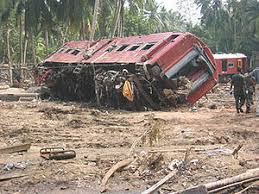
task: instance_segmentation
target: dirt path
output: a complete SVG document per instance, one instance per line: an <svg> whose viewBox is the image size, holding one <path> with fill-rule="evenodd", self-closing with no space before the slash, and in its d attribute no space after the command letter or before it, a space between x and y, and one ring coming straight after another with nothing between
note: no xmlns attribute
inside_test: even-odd
<svg viewBox="0 0 259 194"><path fill-rule="evenodd" d="M138 154L144 150L147 154L151 149L162 150L163 161L153 169L144 170L143 173L136 173L131 169L118 172L108 182L108 191L119 191L124 190L139 191L144 189L156 182L168 173L167 167L169 163L175 159L182 160L185 154L184 150L192 147L196 149L209 150L222 147L224 151L234 150L239 144L243 144L237 160L231 155L226 155L222 152L215 152L203 151L191 153L191 160L195 161L195 165L176 179L169 181L160 191L165 192L179 190L191 186L216 180L243 172L250 168L259 167L257 159L259 158L259 118L253 114L245 114L237 115L233 107L233 99L226 94L217 95L211 94L207 102L204 97L199 103L197 110L186 108L164 112L141 112L137 113L122 111L114 111L98 110L73 103L41 102L30 102L24 103L0 102L0 147L27 142L31 142L32 146L28 153L7 155L0 155L0 175L15 173L24 173L29 176L0 183L0 193L48 193L54 189L55 193L82 193L98 191L100 187L100 182L105 173L115 163L132 155L129 152L133 142L137 140L151 124L155 120L160 120L157 133L152 141L152 147L150 147L150 139L140 143L134 153ZM44 147L52 147L61 146L68 149L74 149L78 155L75 159L59 161L47 161L39 157L39 150ZM24 169L13 169L9 171L3 170L6 163L23 163ZM210 103L216 103L218 109L209 109Z"/></svg>

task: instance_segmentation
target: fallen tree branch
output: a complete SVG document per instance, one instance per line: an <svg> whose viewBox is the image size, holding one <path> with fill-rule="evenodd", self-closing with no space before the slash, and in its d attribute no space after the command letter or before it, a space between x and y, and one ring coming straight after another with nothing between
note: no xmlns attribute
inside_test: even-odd
<svg viewBox="0 0 259 194"><path fill-rule="evenodd" d="M205 184L205 186L208 190L212 190L229 185L234 183L243 181L249 179L257 177L259 177L259 168L255 168L257 169L250 170L245 173L243 173L239 175L233 177L227 178L214 182Z"/></svg>
<svg viewBox="0 0 259 194"><path fill-rule="evenodd" d="M241 194L250 189L254 187L259 187L259 181L256 182L250 185L244 189L234 194Z"/></svg>
<svg viewBox="0 0 259 194"><path fill-rule="evenodd" d="M130 159L126 159L121 161L117 163L113 166L112 167L105 175L103 179L102 179L100 192L104 192L106 189L106 185L110 177L118 170L127 166L133 162L135 160L132 158L128 158Z"/></svg>
<svg viewBox="0 0 259 194"><path fill-rule="evenodd" d="M232 154L235 159L239 158L238 157L238 153L239 151L243 146L243 144L239 144L241 145L238 145L238 147L234 149L233 153Z"/></svg>
<svg viewBox="0 0 259 194"><path fill-rule="evenodd" d="M25 174L15 174L13 175L6 175L0 176L0 182L7 181L12 179L24 177L29 175Z"/></svg>
<svg viewBox="0 0 259 194"><path fill-rule="evenodd" d="M142 192L141 194L149 194L153 193L159 189L162 185L177 174L178 170L174 170L171 172L158 182L154 185L148 189Z"/></svg>
<svg viewBox="0 0 259 194"><path fill-rule="evenodd" d="M259 180L259 177L254 177L256 178L253 178L242 181L227 185L223 187L218 188L213 190L210 190L209 193L216 193L222 190L232 187L244 184L245 183L253 182L254 181Z"/></svg>

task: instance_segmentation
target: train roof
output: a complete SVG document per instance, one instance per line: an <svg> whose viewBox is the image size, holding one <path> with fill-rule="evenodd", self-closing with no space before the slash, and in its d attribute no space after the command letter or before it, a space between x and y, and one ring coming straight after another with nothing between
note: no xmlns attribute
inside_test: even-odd
<svg viewBox="0 0 259 194"><path fill-rule="evenodd" d="M73 41L65 43L59 50L51 54L43 63L83 63L87 64L96 63L125 63L123 64L137 63L145 61L146 56L151 56L156 53L160 52L163 48L165 46L180 39L184 39L187 35L192 35L188 33L164 32L166 33L161 33L146 35L126 37L120 38L108 39L104 39L96 41Z"/></svg>
<svg viewBox="0 0 259 194"><path fill-rule="evenodd" d="M241 53L224 53L220 54L213 54L215 60L216 59L234 59L247 58L247 56Z"/></svg>

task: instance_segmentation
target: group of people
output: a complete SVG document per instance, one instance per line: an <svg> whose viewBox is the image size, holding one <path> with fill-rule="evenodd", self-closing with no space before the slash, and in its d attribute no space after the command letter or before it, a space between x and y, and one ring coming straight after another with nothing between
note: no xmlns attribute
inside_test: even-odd
<svg viewBox="0 0 259 194"><path fill-rule="evenodd" d="M249 73L247 73L243 75L242 72L241 68L238 68L238 73L232 76L231 85L230 89L232 94L232 89L234 86L234 92L235 104L237 113L242 113L244 112L242 108L245 103L246 103L246 113L252 112L251 111L251 107L253 104L253 97L255 90L256 81L256 77L254 76L253 72Z"/></svg>

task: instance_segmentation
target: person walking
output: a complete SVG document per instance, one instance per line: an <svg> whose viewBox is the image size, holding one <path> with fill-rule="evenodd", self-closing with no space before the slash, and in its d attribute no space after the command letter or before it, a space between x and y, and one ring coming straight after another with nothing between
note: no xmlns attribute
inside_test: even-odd
<svg viewBox="0 0 259 194"><path fill-rule="evenodd" d="M245 102L245 84L245 78L242 74L241 68L238 67L238 73L232 76L231 84L230 88L232 92L232 88L234 87L234 92L235 104L237 113L243 113L242 105L243 106Z"/></svg>
<svg viewBox="0 0 259 194"><path fill-rule="evenodd" d="M246 113L250 113L251 109L251 107L254 103L253 102L253 97L255 90L256 81L254 77L250 74L246 73L245 75L245 79L246 93Z"/></svg>
<svg viewBox="0 0 259 194"><path fill-rule="evenodd" d="M256 83L255 89L256 105L256 116L258 116L259 118L259 66L257 63L257 67L250 73L255 79Z"/></svg>

